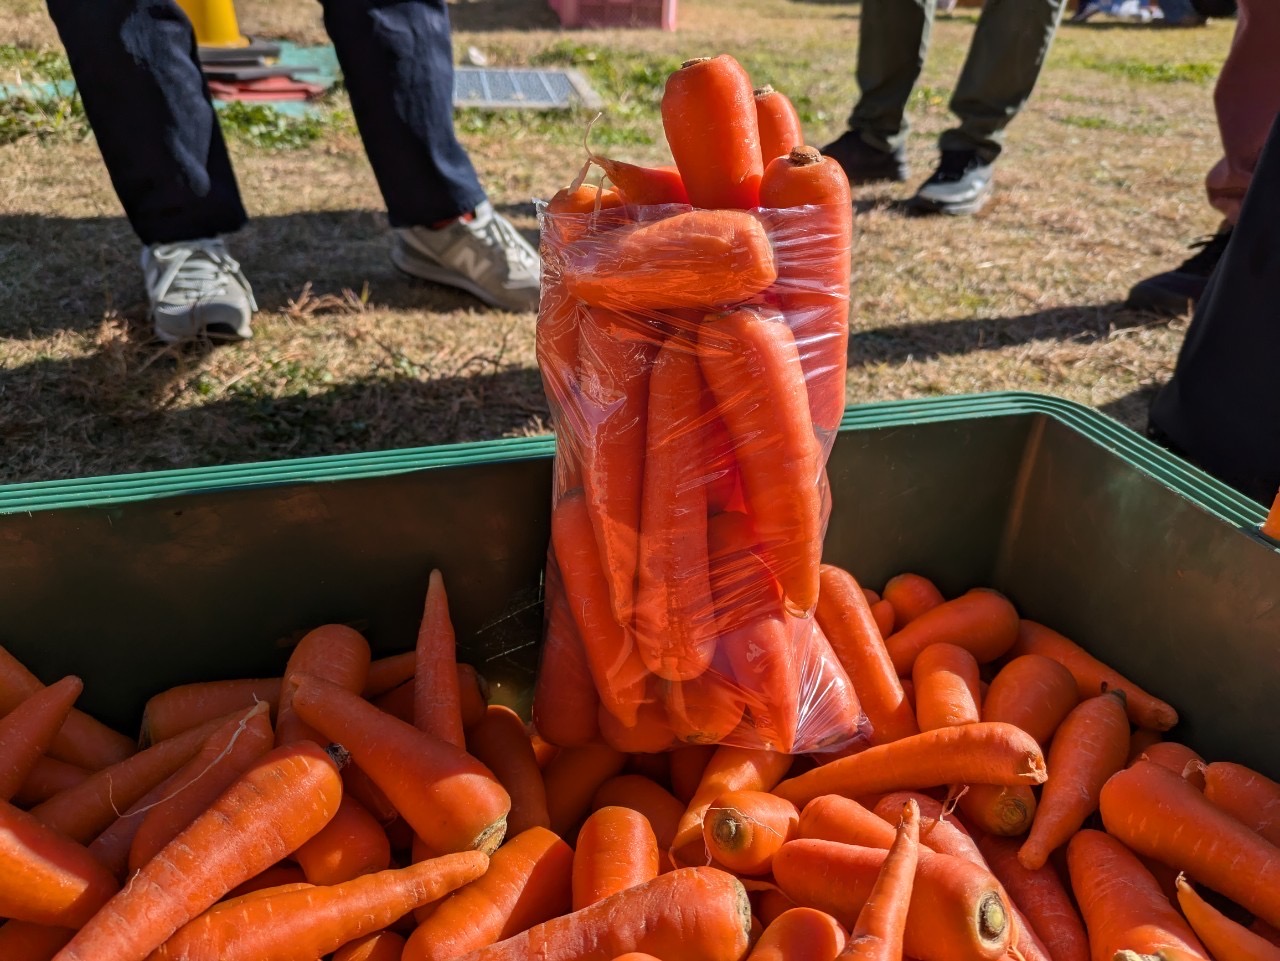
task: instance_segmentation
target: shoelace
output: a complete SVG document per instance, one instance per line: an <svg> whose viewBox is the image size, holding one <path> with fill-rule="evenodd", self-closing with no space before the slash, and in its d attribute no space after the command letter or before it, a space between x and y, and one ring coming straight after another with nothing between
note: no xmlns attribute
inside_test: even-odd
<svg viewBox="0 0 1280 961"><path fill-rule="evenodd" d="M523 238L508 221L494 214L480 228L484 240L487 245L501 247L512 253L522 266L533 268L537 263L537 258Z"/></svg>
<svg viewBox="0 0 1280 961"><path fill-rule="evenodd" d="M193 299L200 299L225 292L228 277L244 290L252 310L258 309L248 281L244 276L239 265L227 252L220 240L198 240L189 242L157 245L152 248L153 256L168 265L157 286L156 299L163 300L171 291Z"/></svg>

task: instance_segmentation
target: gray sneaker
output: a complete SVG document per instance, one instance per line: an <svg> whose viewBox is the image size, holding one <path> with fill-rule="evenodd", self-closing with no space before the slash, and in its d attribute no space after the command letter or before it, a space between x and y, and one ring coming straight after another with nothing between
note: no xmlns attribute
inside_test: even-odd
<svg viewBox="0 0 1280 961"><path fill-rule="evenodd" d="M492 306L515 312L534 312L539 305L540 258L534 249L503 216L494 211L490 203L486 201L477 207L471 220L459 220L442 229L435 230L425 227L395 229L391 257L396 267L413 276L465 290Z"/></svg>
<svg viewBox="0 0 1280 961"><path fill-rule="evenodd" d="M207 238L166 244L154 244L143 248L141 259L155 334L160 340L171 344L203 337L227 340L251 339L250 317L257 308L250 285L220 239Z"/></svg>
<svg viewBox="0 0 1280 961"><path fill-rule="evenodd" d="M972 215L984 206L993 189L993 165L982 161L975 151L943 150L938 167L919 189L909 204L913 212L926 214L941 213L952 215Z"/></svg>

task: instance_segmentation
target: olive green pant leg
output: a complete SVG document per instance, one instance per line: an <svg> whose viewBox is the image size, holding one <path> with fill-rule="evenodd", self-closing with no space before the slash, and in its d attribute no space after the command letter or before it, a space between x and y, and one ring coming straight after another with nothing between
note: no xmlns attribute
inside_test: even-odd
<svg viewBox="0 0 1280 961"><path fill-rule="evenodd" d="M939 145L942 150L976 150L985 163L993 161L1002 150L1004 129L1022 107L1033 90L1064 10L1066 0L986 0L970 45L962 72L950 102L950 109L961 121L959 126L942 133Z"/></svg>
<svg viewBox="0 0 1280 961"><path fill-rule="evenodd" d="M860 97L849 118L849 128L859 130L867 143L881 150L899 150L905 142L908 128L905 112L908 101L923 66L928 47L936 0L862 0L861 8L856 76L860 91Z"/></svg>

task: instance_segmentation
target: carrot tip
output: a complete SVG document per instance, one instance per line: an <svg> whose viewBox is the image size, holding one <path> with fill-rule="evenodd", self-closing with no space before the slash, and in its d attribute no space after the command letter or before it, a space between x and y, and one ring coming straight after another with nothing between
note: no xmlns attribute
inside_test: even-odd
<svg viewBox="0 0 1280 961"><path fill-rule="evenodd" d="M325 750L339 770L343 769L349 764L351 759L350 754L344 746L335 743L329 745Z"/></svg>
<svg viewBox="0 0 1280 961"><path fill-rule="evenodd" d="M776 92L772 85L766 84L754 89L753 92L754 97L761 98L768 96Z"/></svg>
<svg viewBox="0 0 1280 961"><path fill-rule="evenodd" d="M714 58L710 57L700 57L683 61L680 68L683 69L691 67L701 63L708 62Z"/></svg>
<svg viewBox="0 0 1280 961"><path fill-rule="evenodd" d="M793 166L806 166L818 164L822 162L822 155L817 149L810 146L798 146L793 148L788 156L788 162Z"/></svg>

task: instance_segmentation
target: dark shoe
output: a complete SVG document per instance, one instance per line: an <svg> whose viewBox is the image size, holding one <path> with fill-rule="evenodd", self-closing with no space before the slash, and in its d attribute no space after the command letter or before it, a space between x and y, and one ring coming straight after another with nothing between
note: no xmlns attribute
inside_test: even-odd
<svg viewBox="0 0 1280 961"><path fill-rule="evenodd" d="M822 149L821 153L836 160L845 172L851 185L856 186L882 182L905 182L908 178L909 172L903 151L882 151L868 144L856 130L850 130Z"/></svg>
<svg viewBox="0 0 1280 961"><path fill-rule="evenodd" d="M1215 235L1199 239L1189 246L1199 250L1175 269L1142 280L1131 289L1125 304L1126 308L1170 315L1178 315L1193 309L1203 293L1210 277L1226 248L1231 231L1227 229Z"/></svg>
<svg viewBox="0 0 1280 961"><path fill-rule="evenodd" d="M967 215L976 213L985 204L993 189L993 164L983 162L975 151L943 150L937 168L918 190L910 205L912 212L930 214Z"/></svg>

